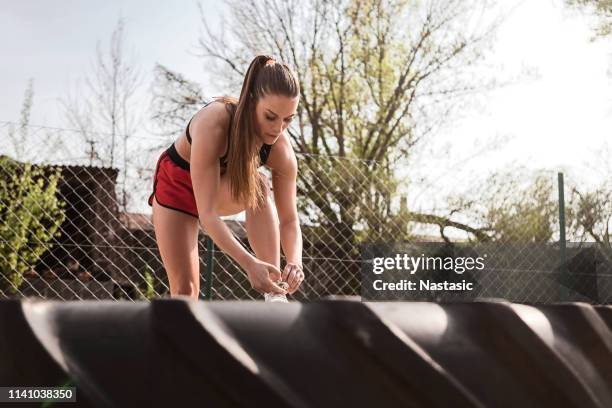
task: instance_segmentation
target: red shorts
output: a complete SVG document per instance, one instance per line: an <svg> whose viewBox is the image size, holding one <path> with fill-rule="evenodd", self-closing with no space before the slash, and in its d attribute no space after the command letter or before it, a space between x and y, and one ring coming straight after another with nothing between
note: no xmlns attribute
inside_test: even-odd
<svg viewBox="0 0 612 408"><path fill-rule="evenodd" d="M148 200L148 204L152 207L154 196L159 205L171 209L185 213L194 217L198 218L197 208L195 198L193 191L189 167L189 163L180 157L172 144L172 146L161 154L157 163L153 183L153 191Z"/></svg>

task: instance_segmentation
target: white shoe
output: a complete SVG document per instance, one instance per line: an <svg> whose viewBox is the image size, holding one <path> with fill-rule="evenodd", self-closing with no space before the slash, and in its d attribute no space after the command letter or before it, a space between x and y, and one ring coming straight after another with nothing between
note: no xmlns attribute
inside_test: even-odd
<svg viewBox="0 0 612 408"><path fill-rule="evenodd" d="M273 302L288 303L288 301L286 295L273 293L266 293L265 295L264 293L265 302ZM285 290L289 287L288 283L284 282L279 282L278 286Z"/></svg>

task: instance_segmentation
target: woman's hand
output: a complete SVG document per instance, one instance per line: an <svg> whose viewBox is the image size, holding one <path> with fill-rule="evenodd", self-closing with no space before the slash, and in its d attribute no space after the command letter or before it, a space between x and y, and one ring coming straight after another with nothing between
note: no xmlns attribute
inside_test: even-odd
<svg viewBox="0 0 612 408"><path fill-rule="evenodd" d="M304 274L302 268L300 264L290 262L286 264L282 274L282 281L289 283L288 293L292 294L297 290L304 279Z"/></svg>
<svg viewBox="0 0 612 408"><path fill-rule="evenodd" d="M288 292L277 285L277 284L281 279L281 275L280 270L273 265L262 261L256 258L245 268L245 269L253 290L254 289L261 293L272 293L285 294Z"/></svg>

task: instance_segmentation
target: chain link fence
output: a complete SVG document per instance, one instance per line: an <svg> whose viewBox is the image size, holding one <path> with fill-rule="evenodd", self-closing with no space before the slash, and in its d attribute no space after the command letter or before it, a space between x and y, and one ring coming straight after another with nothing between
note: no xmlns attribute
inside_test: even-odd
<svg viewBox="0 0 612 408"><path fill-rule="evenodd" d="M570 177L566 182L565 207L561 212L556 172L542 171L525 175L497 172L456 190L459 180L450 176L427 185L396 176L402 165L343 157L299 153L298 206L304 243L303 261L306 279L293 299L302 300L334 295L360 295L363 267L369 260L362 257L364 246L381 243L417 246L434 241L454 255L464 248L486 245L489 263L485 270L460 277L478 283L472 298L498 297L518 302L546 302L566 299L606 304L612 300L612 261L610 239L612 187L608 182L592 190L579 190L580 182ZM21 126L3 121L0 125L1 140L13 140L20 131L23 136L18 144L2 143L0 153L0 298L89 299L118 299L143 300L169 295L168 281L158 251L147 197L151 193L154 168L158 154L172 142L164 139L129 140L130 147L112 163L105 163L79 131L41 126ZM244 272L200 231L199 241L201 298L220 300L262 298L251 286ZM237 239L249 248L243 221L240 216L224 219ZM461 296L452 293L432 294L420 299L453 300ZM565 221L568 244L561 235L560 221ZM449 279L439 274L431 279Z"/></svg>

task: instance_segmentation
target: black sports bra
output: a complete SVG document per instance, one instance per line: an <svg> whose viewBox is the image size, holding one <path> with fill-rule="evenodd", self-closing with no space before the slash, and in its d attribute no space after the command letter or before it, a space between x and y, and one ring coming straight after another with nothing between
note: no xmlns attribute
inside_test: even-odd
<svg viewBox="0 0 612 408"><path fill-rule="evenodd" d="M273 145L269 144L263 144L259 152L260 160L260 166L265 165L269 156L271 149ZM230 117L230 123L228 133L228 146L226 151L224 155L220 159L220 163L222 171L223 172L227 169L227 156L229 152L230 145L230 141L232 122L233 117ZM186 136L189 143L191 146L192 140L189 130L189 126L193 117L188 123L186 129ZM212 101L205 104L203 108L214 102Z"/></svg>

